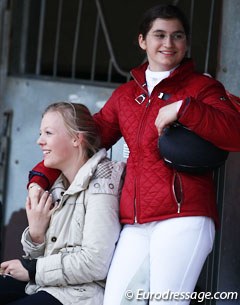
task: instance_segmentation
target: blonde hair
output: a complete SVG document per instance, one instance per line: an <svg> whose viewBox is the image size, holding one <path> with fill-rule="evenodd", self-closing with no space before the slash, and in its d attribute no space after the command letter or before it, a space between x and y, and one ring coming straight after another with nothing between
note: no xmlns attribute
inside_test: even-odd
<svg viewBox="0 0 240 305"><path fill-rule="evenodd" d="M48 112L58 112L62 117L65 125L67 129L71 135L75 135L78 133L83 133L83 141L84 147L83 152L85 157L89 158L99 150L100 146L100 136L97 127L89 110L85 105L81 104L67 102L63 101L64 102L57 102L50 105L44 110L43 116Z"/></svg>

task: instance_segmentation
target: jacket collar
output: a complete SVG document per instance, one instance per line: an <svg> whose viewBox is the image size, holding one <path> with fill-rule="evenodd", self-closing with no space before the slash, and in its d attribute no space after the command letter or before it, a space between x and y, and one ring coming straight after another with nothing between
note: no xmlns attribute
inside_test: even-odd
<svg viewBox="0 0 240 305"><path fill-rule="evenodd" d="M178 76L178 80L182 79L189 74L189 71L194 71L194 64L192 59L186 58L185 58L177 68L169 75L168 79L173 79ZM146 83L145 72L149 64L150 63L146 62L141 65L131 70L131 75L138 85L141 87L145 90L148 90L144 87L146 87Z"/></svg>
<svg viewBox="0 0 240 305"><path fill-rule="evenodd" d="M89 184L89 182L93 175L98 165L101 161L107 157L107 154L106 149L101 149L90 158L79 170L74 179L72 183L65 192L64 196L65 195L72 195L87 188ZM54 184L52 189L56 188L59 188L63 190L65 189L64 185L66 185L66 180L65 175L61 174Z"/></svg>

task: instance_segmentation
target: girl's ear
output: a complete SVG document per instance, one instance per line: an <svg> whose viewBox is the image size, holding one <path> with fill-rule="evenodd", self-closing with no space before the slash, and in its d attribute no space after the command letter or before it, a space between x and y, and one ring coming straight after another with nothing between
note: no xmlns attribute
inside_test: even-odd
<svg viewBox="0 0 240 305"><path fill-rule="evenodd" d="M146 50L146 43L145 39L144 39L142 34L139 34L138 39L139 46L144 50Z"/></svg>
<svg viewBox="0 0 240 305"><path fill-rule="evenodd" d="M77 147L81 145L83 141L83 134L81 133L77 133L73 138L72 142L74 147Z"/></svg>

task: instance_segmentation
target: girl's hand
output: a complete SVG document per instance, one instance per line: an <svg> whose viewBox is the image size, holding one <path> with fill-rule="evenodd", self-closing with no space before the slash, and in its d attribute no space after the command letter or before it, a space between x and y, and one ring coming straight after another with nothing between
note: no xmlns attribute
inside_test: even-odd
<svg viewBox="0 0 240 305"><path fill-rule="evenodd" d="M159 137L163 132L164 128L168 127L170 125L175 121L177 120L177 115L180 108L182 104L182 100L173 103L165 106L160 109L157 117L155 121L155 125L158 131Z"/></svg>
<svg viewBox="0 0 240 305"><path fill-rule="evenodd" d="M24 268L20 260L16 259L14 260L6 261L2 263L1 264L2 274L10 275L14 278L21 281L28 281L30 280L28 271Z"/></svg>
<svg viewBox="0 0 240 305"><path fill-rule="evenodd" d="M32 200L35 198L40 198L38 197L44 193L44 189L40 187L37 183L31 183L28 188L28 195L31 201Z"/></svg>
<svg viewBox="0 0 240 305"><path fill-rule="evenodd" d="M26 202L26 209L29 226L29 231L32 241L36 243L40 244L44 242L45 234L49 225L50 219L55 209L53 208L52 195L48 192L46 191L41 194L41 190L39 192L34 194L31 199L28 195Z"/></svg>

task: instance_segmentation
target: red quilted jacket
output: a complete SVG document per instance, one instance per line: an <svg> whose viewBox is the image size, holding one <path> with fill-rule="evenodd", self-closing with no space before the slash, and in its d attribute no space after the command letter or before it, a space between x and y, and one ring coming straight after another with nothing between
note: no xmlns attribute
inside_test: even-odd
<svg viewBox="0 0 240 305"><path fill-rule="evenodd" d="M240 116L231 104L223 87L219 82L207 76L194 72L193 62L186 59L172 74L157 85L152 92L151 96L148 96L145 78L145 71L148 65L144 64L132 70L133 80L117 88L100 112L93 116L100 129L102 138L102 145L107 148L111 147L122 135L131 151L127 163L126 175L120 203L120 216L122 223L142 223L166 219L173 217L190 216L208 216L218 222L214 184L211 172L203 175L195 175L176 172L165 165L159 154L157 147L158 134L154 123L159 110L163 106L179 100L184 100L179 112L178 121L202 137L208 140L221 148L231 151L240 151ZM33 170L45 173L44 165L40 164ZM54 170L51 175L47 174L48 179L52 184ZM39 182L39 175L35 181Z"/></svg>

